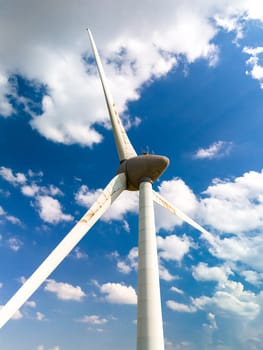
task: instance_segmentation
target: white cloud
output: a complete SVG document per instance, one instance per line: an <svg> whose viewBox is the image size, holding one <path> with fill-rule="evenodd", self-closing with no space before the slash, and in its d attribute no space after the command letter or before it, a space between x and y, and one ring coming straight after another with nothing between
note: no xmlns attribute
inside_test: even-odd
<svg viewBox="0 0 263 350"><path fill-rule="evenodd" d="M30 307L31 308L36 308L36 302L34 301L27 301L25 305Z"/></svg>
<svg viewBox="0 0 263 350"><path fill-rule="evenodd" d="M122 260L118 259L117 264L117 268L121 273L128 274L133 270L137 270L138 264L138 249L137 247L133 247L129 252L125 260ZM117 255L117 259L118 257L120 255Z"/></svg>
<svg viewBox="0 0 263 350"><path fill-rule="evenodd" d="M166 303L167 307L174 311L181 312L189 313L193 313L197 311L197 308L194 306L176 302L172 300L168 300Z"/></svg>
<svg viewBox="0 0 263 350"><path fill-rule="evenodd" d="M12 169L1 166L0 169L0 176L5 180L13 185L22 184L23 184L27 181L26 176L22 173L13 173Z"/></svg>
<svg viewBox="0 0 263 350"><path fill-rule="evenodd" d="M21 187L21 192L26 196L30 197L34 197L39 191L39 186L37 186L37 185L33 183L34 184L29 185L25 185Z"/></svg>
<svg viewBox="0 0 263 350"><path fill-rule="evenodd" d="M1 76L0 113L7 118L13 111L7 96L12 87L8 80L10 74L17 72L36 84L40 82L48 88L42 102L43 114L36 115L31 111L31 125L45 137L56 142L85 144L90 146L101 141L101 136L93 127L95 123L104 124L107 119L101 88L93 67L82 59L83 55L89 56L90 50L87 35L83 29L88 22L93 29L110 82L111 88L120 110L124 112L127 101L137 99L141 86L150 80L165 75L177 62L179 56L184 55L189 63L201 58L206 59L211 66L218 60L218 49L213 42L220 26L242 33L241 23L253 19L262 19L260 2L256 0L236 0L234 4L224 0L168 1L165 6L157 2L150 6L146 0L137 5L128 1L122 9L118 2L103 2L104 11L97 11L96 1L92 0L88 2L81 0L78 7L69 2L64 3L62 13L59 4L50 0L37 4L31 0L24 0L23 5L18 1L9 2L0 16L0 32L3 33L0 40ZM114 18L116 13L120 14L117 21L108 21L107 26L103 26L107 13L107 18ZM230 25L228 20L232 18L236 19ZM20 28L19 33L13 29L17 27ZM147 22L143 15L147 13ZM45 22L48 17L48 29ZM217 17L217 21L210 20Z"/></svg>
<svg viewBox="0 0 263 350"><path fill-rule="evenodd" d="M184 291L174 286L173 286L169 289L172 291L179 294L184 294Z"/></svg>
<svg viewBox="0 0 263 350"><path fill-rule="evenodd" d="M118 261L117 264L117 269L121 272L125 274L129 274L132 270L131 268L126 262L122 261Z"/></svg>
<svg viewBox="0 0 263 350"><path fill-rule="evenodd" d="M86 252L81 251L80 247L76 247L71 254L71 256L75 258L76 259L80 260L81 259L86 259L88 258L88 254L84 253Z"/></svg>
<svg viewBox="0 0 263 350"><path fill-rule="evenodd" d="M10 215L5 211L1 205L0 206L0 216L2 217L13 224L18 225L22 225L21 220L16 217L12 215Z"/></svg>
<svg viewBox="0 0 263 350"><path fill-rule="evenodd" d="M214 330L218 328L216 320L216 318L215 314L214 314L210 312L207 315L207 317L208 323L204 323L203 326L204 327L205 327L210 330Z"/></svg>
<svg viewBox="0 0 263 350"><path fill-rule="evenodd" d="M137 247L133 247L129 252L127 256L124 260L120 260L118 253L117 256L117 268L121 273L128 274L132 272L133 271L137 271L138 265L138 249ZM163 264L163 263L160 259L159 262L159 274L160 278L166 281L171 281L178 278L177 277L177 276L172 275L168 270Z"/></svg>
<svg viewBox="0 0 263 350"><path fill-rule="evenodd" d="M245 291L243 285L239 282L231 281L227 281L226 283L218 287L218 288L212 297L202 296L193 300L194 305L198 308L206 308L206 306L213 305L219 310L225 314L236 315L252 320L256 318L260 311L260 305L258 302L256 294L250 291Z"/></svg>
<svg viewBox="0 0 263 350"><path fill-rule="evenodd" d="M102 217L102 221L103 220L107 222L113 220L123 220L124 216L129 212L137 212L138 208L138 194L135 192L131 192L125 191L122 192L117 201L115 201ZM98 196L102 193L103 189L89 190L87 186L82 185L76 194L75 197L77 203L88 208L97 200Z"/></svg>
<svg viewBox="0 0 263 350"><path fill-rule="evenodd" d="M23 244L18 238L12 237L7 240L7 244L9 248L10 249L16 252L20 250Z"/></svg>
<svg viewBox="0 0 263 350"><path fill-rule="evenodd" d="M232 147L232 142L221 141L217 141L209 146L208 148L201 148L196 151L194 155L194 158L197 159L209 159L220 158L225 156L228 155Z"/></svg>
<svg viewBox="0 0 263 350"><path fill-rule="evenodd" d="M218 284L214 293L211 297L203 296L195 298L191 298L191 304L184 304L169 300L165 303L169 308L175 311L184 312L195 312L200 309L209 310L208 316L209 324L205 326L216 328L217 326L215 316L216 313L226 316L238 316L247 320L254 320L259 314L262 301L262 293L256 294L248 290L244 290L244 286L239 282L226 280L224 283ZM210 312L214 307L215 312L214 313Z"/></svg>
<svg viewBox="0 0 263 350"><path fill-rule="evenodd" d="M45 291L48 291L56 294L57 297L62 300L67 300L80 301L85 297L85 293L83 291L80 286L74 286L70 284L62 282L56 282L55 280L49 279L51 280L47 280L46 285L44 288Z"/></svg>
<svg viewBox="0 0 263 350"><path fill-rule="evenodd" d="M233 274L233 273L229 267L225 265L209 267L206 263L205 263L200 262L197 266L193 267L193 276L196 280L201 281L217 281L218 283L222 283L228 280L228 276Z"/></svg>
<svg viewBox="0 0 263 350"><path fill-rule="evenodd" d="M178 277L171 274L168 269L164 266L162 261L160 259L159 264L159 275L160 279L161 279L168 282L172 281L176 279L178 279Z"/></svg>
<svg viewBox="0 0 263 350"><path fill-rule="evenodd" d="M261 258L261 254L263 247L263 238L261 232L257 235L253 236L244 235L234 236L229 238L217 239L214 243L209 249L212 254L218 258L236 262L240 261L244 263L257 271L263 272L263 263Z"/></svg>
<svg viewBox="0 0 263 350"><path fill-rule="evenodd" d="M63 195L62 191L57 187L53 185L45 186L40 186L33 182L29 183L31 184L26 184L21 187L21 190L22 194L28 197L34 197L38 195L48 195L52 196Z"/></svg>
<svg viewBox="0 0 263 350"><path fill-rule="evenodd" d="M8 82L8 76L0 72L0 88L1 92L0 97L0 115L2 115L4 117L9 117L13 112L14 111L12 106L11 103L9 103L6 97L8 95L10 95L11 91L11 87L9 83Z"/></svg>
<svg viewBox="0 0 263 350"><path fill-rule="evenodd" d="M62 210L61 205L58 200L53 198L49 196L38 196L37 201L38 211L41 218L44 222L50 223L52 224L56 224L63 221L71 221L73 220L73 216L69 214L64 214Z"/></svg>
<svg viewBox="0 0 263 350"><path fill-rule="evenodd" d="M164 238L163 238L159 236L157 238L157 243L160 257L165 260L172 260L181 261L183 258L185 254L187 254L192 244L189 238L185 235L183 237L179 237L175 235L171 235Z"/></svg>
<svg viewBox="0 0 263 350"><path fill-rule="evenodd" d="M39 321L41 321L45 319L45 315L43 313L39 312L37 312L36 315L36 319Z"/></svg>
<svg viewBox="0 0 263 350"><path fill-rule="evenodd" d="M105 300L110 303L117 304L137 304L137 296L135 291L133 287L131 286L127 286L123 284L119 283L110 283L110 282L104 284L100 286L100 292L105 295Z"/></svg>
<svg viewBox="0 0 263 350"><path fill-rule="evenodd" d="M106 323L109 321L105 318L101 318L100 316L96 315L85 315L80 321L80 322L85 323L96 325L101 325Z"/></svg>
<svg viewBox="0 0 263 350"><path fill-rule="evenodd" d="M178 178L173 179L168 181L162 181L158 188L158 192L173 205L179 208L188 215L191 216L195 213L198 205L198 202L194 194L191 189L187 186L183 180ZM171 231L176 225L180 225L184 222L176 216L171 214L169 211L158 205L156 205L155 208L156 226L157 230L163 229Z"/></svg>
<svg viewBox="0 0 263 350"><path fill-rule="evenodd" d="M263 228L263 172L250 171L233 180L215 181L203 194L207 196L201 200L201 209L200 214L203 218L204 222L214 228L223 232L236 233L244 232L254 230L258 230Z"/></svg>
<svg viewBox="0 0 263 350"><path fill-rule="evenodd" d="M262 284L263 282L263 274L262 272L260 273L257 272L252 270L244 270L243 272L242 270L240 274L244 277L246 281L253 285L258 286Z"/></svg>
<svg viewBox="0 0 263 350"><path fill-rule="evenodd" d="M260 47L253 47L255 48L249 47L244 47L243 52L251 56L250 57L246 62L249 69L246 73L252 76L252 77L260 82L261 88L263 88L263 65L260 64L260 58L262 61L263 55L263 47L259 46Z"/></svg>
<svg viewBox="0 0 263 350"><path fill-rule="evenodd" d="M20 186L20 189L23 195L34 198L34 203L33 201L32 206L36 208L42 220L48 223L55 224L64 221L69 221L73 220L73 216L69 214L64 214L60 202L56 199L51 196L62 196L63 194L61 190L56 186L53 185L43 186L38 185L31 179L37 177L41 181L42 181L41 177L43 176L43 172L35 173L31 170L28 171L28 174L31 181L28 180L26 176L22 173L14 173L12 169L1 166L0 170L0 174L4 179L10 183L15 186ZM5 219L15 224L22 225L21 221L17 217L10 215L8 215L0 205L0 216L5 214Z"/></svg>
<svg viewBox="0 0 263 350"><path fill-rule="evenodd" d="M44 348L45 350L44 345L38 345L37 348L37 350L44 350Z"/></svg>

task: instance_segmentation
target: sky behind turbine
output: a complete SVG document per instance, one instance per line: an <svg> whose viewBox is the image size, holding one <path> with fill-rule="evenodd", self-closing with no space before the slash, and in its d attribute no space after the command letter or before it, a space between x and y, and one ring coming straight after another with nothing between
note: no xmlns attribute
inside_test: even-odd
<svg viewBox="0 0 263 350"><path fill-rule="evenodd" d="M262 349L263 295L262 291L263 275L263 165L262 117L263 103L263 6L259 0L226 1L222 0L166 1L164 5L156 1L141 1L138 6L132 2L82 1L2 1L0 5L0 265L0 305L6 302L91 205L117 171L118 160L102 90L85 28L91 28L104 65L111 91L131 141L139 154L144 151L169 156L170 166L154 188L173 204L204 226L213 236L205 237L156 205L156 218L166 350L212 350ZM28 302L1 331L0 347L6 350L51 350L88 349L135 350L136 330L136 314L138 198L137 193L125 192Z"/></svg>

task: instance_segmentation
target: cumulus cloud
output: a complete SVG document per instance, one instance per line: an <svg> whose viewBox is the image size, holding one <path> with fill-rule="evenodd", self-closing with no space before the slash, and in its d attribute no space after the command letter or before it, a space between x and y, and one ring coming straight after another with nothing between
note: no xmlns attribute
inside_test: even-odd
<svg viewBox="0 0 263 350"><path fill-rule="evenodd" d="M159 251L159 256L163 259L168 261L171 260L181 261L186 253L188 253L189 250L192 245L191 241L185 234L183 237L179 237L175 235L171 235L164 238L163 238L159 236L157 238L157 243Z"/></svg>
<svg viewBox="0 0 263 350"><path fill-rule="evenodd" d="M236 315L252 320L256 318L260 311L260 305L257 299L257 295L253 292L244 290L244 286L239 282L231 281L227 281L224 285L219 286L212 297L202 296L193 300L193 304L198 308L202 309L212 305L225 314L229 314Z"/></svg>
<svg viewBox="0 0 263 350"><path fill-rule="evenodd" d="M31 0L27 0L22 4L18 1L8 3L0 18L0 30L2 34L0 44L1 65L0 70L0 114L6 118L15 112L8 97L10 93L21 102L23 96L17 96L9 79L10 75L18 73L39 88L43 86L42 111L37 114L29 109L29 104L24 105L31 117L31 126L47 139L67 144L76 143L90 146L102 141L102 135L93 127L97 123L104 125L108 119L100 85L94 67L90 62L90 47L84 29L89 22L94 31L113 94L121 112L125 112L127 101L138 99L141 86L147 82L167 74L177 63L182 55L190 63L203 57L212 66L218 61L219 50L213 40L221 27L242 34L242 23L252 19L262 19L260 3L256 1L238 0L233 4L226 1L170 1L164 6L157 2L150 8L147 1L141 1L139 7L128 1L121 10L118 2L103 3L104 11L98 11L94 0L87 2L81 0L78 7L68 2L63 3L63 13L58 3L49 0L38 4ZM103 26L105 12L111 19L119 12L118 20ZM146 22L143 13L148 13ZM20 27L19 33L13 29Z"/></svg>
<svg viewBox="0 0 263 350"><path fill-rule="evenodd" d="M137 304L137 296L135 291L133 287L131 286L127 286L123 284L119 283L113 283L109 282L99 286L100 290L100 291L104 296L105 301L115 304Z"/></svg>
<svg viewBox="0 0 263 350"><path fill-rule="evenodd" d="M53 198L49 196L39 196L37 199L37 205L39 214L42 220L48 223L55 224L56 224L63 221L71 221L73 220L73 216L69 214L65 214L63 213L61 205L58 200Z"/></svg>
<svg viewBox="0 0 263 350"><path fill-rule="evenodd" d="M263 272L263 265L261 257L261 253L263 248L263 240L262 235L260 232L258 235L254 235L250 236L246 235L233 236L215 240L214 244L208 249L212 254L218 258L234 262L240 261L244 263L257 271Z"/></svg>
<svg viewBox="0 0 263 350"><path fill-rule="evenodd" d="M13 185L24 184L26 181L27 180L25 175L22 173L13 173L12 169L1 166L0 169L0 176L5 180Z"/></svg>
<svg viewBox="0 0 263 350"><path fill-rule="evenodd" d="M197 159L208 159L221 158L229 154L232 147L232 142L221 141L217 141L206 148L201 148L196 151L194 155L194 158Z"/></svg>
<svg viewBox="0 0 263 350"><path fill-rule="evenodd" d="M31 204L38 212L41 219L45 222L52 224L56 224L63 221L69 221L73 220L73 216L69 214L64 214L60 202L56 199L52 197L56 196L62 196L63 194L61 190L57 186L51 185L45 186L41 186L35 183L35 177L38 181L38 182L42 181L43 173L35 173L30 169L27 175L23 173L14 173L11 168L7 168L2 166L0 169L0 176L14 186L19 186L22 194L27 197L31 197L35 200ZM6 215L5 216L6 219L14 224L21 224L20 220L14 216L6 214L2 207L0 205L0 216Z"/></svg>
<svg viewBox="0 0 263 350"><path fill-rule="evenodd" d="M215 281L219 283L222 283L228 280L228 276L232 274L234 274L233 273L229 267L225 265L209 267L206 263L199 263L197 266L193 267L193 276L196 280L201 281Z"/></svg>
<svg viewBox="0 0 263 350"><path fill-rule="evenodd" d="M70 284L62 282L57 282L54 280L50 279L49 281L48 279L44 288L45 291L48 291L53 293L56 294L57 298L63 300L65 300L82 301L85 296L85 294L81 288L80 286L74 286Z"/></svg>
<svg viewBox="0 0 263 350"><path fill-rule="evenodd" d="M113 220L123 220L124 216L129 212L132 213L136 213L138 210L138 193L134 192L123 191L115 202L111 206L102 217L101 219L107 222ZM87 186L82 185L78 191L75 195L76 202L80 205L84 206L88 208L97 200L98 196L102 193L103 189L89 190Z"/></svg>
<svg viewBox="0 0 263 350"><path fill-rule="evenodd" d="M256 294L248 290L245 290L242 283L228 280L221 284L218 284L212 296L202 296L195 298L191 298L191 302L188 304L179 303L170 299L166 303L167 307L178 312L183 312L192 313L202 309L209 311L208 317L210 322L210 327L217 327L214 315L215 314L210 311L213 310L223 316L238 316L245 319L254 320L259 314L261 308L262 298L262 293Z"/></svg>
<svg viewBox="0 0 263 350"><path fill-rule="evenodd" d="M117 259L118 257L117 264L117 269L121 272L125 274L129 274L132 270L137 270L138 264L138 249L137 247L133 247L129 252L125 260L120 260L117 255Z"/></svg>
<svg viewBox="0 0 263 350"><path fill-rule="evenodd" d="M178 178L173 179L168 181L162 181L158 188L158 192L174 206L179 208L189 216L193 216L197 209L198 205L198 201L192 190L187 186L183 180ZM171 214L168 210L156 204L155 208L156 226L157 230L163 229L171 231L176 225L182 225L183 221L176 216Z"/></svg>
<svg viewBox="0 0 263 350"><path fill-rule="evenodd" d="M207 197L201 200L201 215L205 223L223 232L236 233L262 229L263 225L263 172L250 171L232 180L217 180L202 193Z"/></svg>

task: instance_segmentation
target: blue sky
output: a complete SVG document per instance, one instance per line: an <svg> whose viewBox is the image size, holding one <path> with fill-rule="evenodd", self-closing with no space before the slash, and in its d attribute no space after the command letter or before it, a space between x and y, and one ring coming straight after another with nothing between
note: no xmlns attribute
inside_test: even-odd
<svg viewBox="0 0 263 350"><path fill-rule="evenodd" d="M138 6L129 1L105 3L81 0L75 3L46 1L1 1L0 44L0 306L5 303L86 211L114 175L119 165L105 103L85 27L91 28L102 58L111 89L131 141L139 154L144 151L169 156L170 166L153 187L168 200L204 226L212 235L213 239L208 239L159 207L155 207L166 350L229 350L262 348L263 286L263 169L262 113L263 107L263 5L258 1L235 0L231 2L219 0L167 1L165 5L155 1L141 1ZM133 350L136 343L137 228L137 193L125 192L41 287L0 332L0 347L6 350L68 350L72 348L102 350Z"/></svg>

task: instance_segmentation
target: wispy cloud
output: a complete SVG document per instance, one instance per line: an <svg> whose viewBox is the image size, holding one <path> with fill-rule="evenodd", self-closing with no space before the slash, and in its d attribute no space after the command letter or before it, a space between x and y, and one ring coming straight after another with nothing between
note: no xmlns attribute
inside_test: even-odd
<svg viewBox="0 0 263 350"><path fill-rule="evenodd" d="M8 221L12 223L13 224L22 226L22 223L20 219L14 216L9 214L5 211L1 205L0 206L0 218L4 218L3 219Z"/></svg>
<svg viewBox="0 0 263 350"><path fill-rule="evenodd" d="M172 300L168 300L166 303L167 307L174 311L188 313L193 313L197 311L197 308L195 306L181 303L176 302Z"/></svg>
<svg viewBox="0 0 263 350"><path fill-rule="evenodd" d="M86 323L94 325L102 325L107 323L109 321L105 318L103 318L97 315L85 315L81 320L80 318L79 322L84 323Z"/></svg>
<svg viewBox="0 0 263 350"><path fill-rule="evenodd" d="M208 159L221 158L225 156L229 155L230 152L232 148L233 144L232 142L221 141L217 141L206 148L201 148L196 151L193 156L194 159Z"/></svg>

